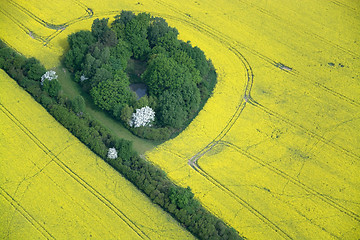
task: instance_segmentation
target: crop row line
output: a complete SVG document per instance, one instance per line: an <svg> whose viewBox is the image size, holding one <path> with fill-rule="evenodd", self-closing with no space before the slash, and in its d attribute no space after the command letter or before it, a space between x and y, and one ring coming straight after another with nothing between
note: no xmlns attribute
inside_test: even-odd
<svg viewBox="0 0 360 240"><path fill-rule="evenodd" d="M205 27L209 29L214 33L216 32L218 36L220 36L220 41L227 40L229 45L232 41L235 45L233 46L238 46L250 52L254 55L280 70L281 70L288 74L298 77L301 81L305 81L327 92L328 93L333 95L355 106L360 107L360 103L355 100L348 97L334 90L329 88L322 84L318 82L314 82L310 80L305 80L306 78L300 76L300 73L295 69L288 67L280 62L270 58L267 56L253 49L238 41L235 41L224 34L211 27L206 24L201 22L194 18L190 19L200 24L205 28ZM170 8L171 8L175 11L181 13L184 17L189 18L189 15L169 5L165 5ZM160 0L156 2L163 4ZM308 77L311 76L308 74L304 74ZM174 17L166 15L166 16L174 18ZM262 9L262 10L267 12L267 10ZM303 32L307 35L308 33ZM320 38L324 41L326 40ZM177 19L180 21L180 18ZM250 4L251 6L254 4ZM188 22L186 20L182 20Z"/></svg>
<svg viewBox="0 0 360 240"><path fill-rule="evenodd" d="M44 38L40 36L39 36L32 31L22 23L13 16L7 12L0 9L0 12L5 16L8 18L23 31L28 35L29 35L34 39L41 42L45 42Z"/></svg>
<svg viewBox="0 0 360 240"><path fill-rule="evenodd" d="M64 27L64 25L62 24L58 25L54 24L50 24L50 23L45 21L37 16L27 9L19 4L12 0L7 0L7 1L21 11L43 26L47 28L56 29L60 29Z"/></svg>
<svg viewBox="0 0 360 240"><path fill-rule="evenodd" d="M47 45L52 39L61 34L64 29L68 26L80 21L88 19L94 16L93 10L84 4L77 0L73 0L76 4L83 8L86 12L86 15L74 19L59 25L49 23L38 17L27 9L11 0L7 0L13 4L36 21L40 23L44 26L53 29L58 29L53 33L46 37L42 37L35 34L34 32L27 28L27 33L32 35L33 38L40 38L40 40L44 42L44 45ZM299 76L299 73L294 69L287 67L278 67L280 66L284 66L283 64L272 59L260 53L254 49L252 49L241 43L236 40L236 44L257 56L270 64L275 67L287 73L295 76ZM358 107L360 106L360 103L344 95L333 90L318 82L313 82L309 80L309 82L315 86L320 88L325 91L349 103ZM279 16L273 14L266 10L252 4L247 3L243 1L246 4L248 4L259 11L275 18L276 19L280 19ZM118 13L118 10L106 11L107 14ZM104 13L100 14L95 14L96 17L103 15ZM166 6L171 7L176 11L180 11L169 5ZM188 17L188 14L182 12L180 13ZM331 44L341 48L341 46L334 44L330 42ZM320 40L325 41L322 37L318 36ZM301 80L306 81L304 78L300 77ZM161 4L165 4L163 2L157 1ZM223 34L222 37L227 38ZM306 34L312 34L304 32Z"/></svg>
<svg viewBox="0 0 360 240"><path fill-rule="evenodd" d="M281 115L271 110L259 103L254 100L250 97L248 100L249 103L254 106L258 108L271 116L273 116L282 121L288 124L293 127L298 129L304 132L311 137L316 139L329 146L335 149L340 151L346 155L355 159L359 159L360 157L360 156L331 141L316 133L309 130L301 125L296 123Z"/></svg>
<svg viewBox="0 0 360 240"><path fill-rule="evenodd" d="M115 10L104 12L100 14L94 14L93 10L84 4L77 0L73 0L74 2L85 10L87 14L64 23L59 25L49 23L38 17L34 14L22 6L16 3L12 0L7 0L16 6L22 11L44 26L52 29L56 29L56 31L50 35L46 37L42 37L37 35L32 31L27 28L27 33L32 35L32 37L40 37L40 40L44 42L44 45L50 44L48 43L64 31L66 27L78 22L88 19L94 16L97 17L102 16L105 14L119 13L119 11ZM236 44L257 56L270 64L275 67L291 75L295 76L299 76L299 74L296 70L289 67L280 67L285 65L270 58L260 53L254 49L252 49L241 43L236 40ZM344 95L333 90L318 82L313 82L309 80L309 82L315 86L320 88L325 91L349 103L358 107L360 106L360 103ZM259 10L257 6L255 8L260 11L272 16L267 10L262 9ZM183 15L188 16L186 13L182 12ZM306 81L303 77L299 79ZM253 8L253 4L250 4ZM278 16L274 18L278 19Z"/></svg>
<svg viewBox="0 0 360 240"><path fill-rule="evenodd" d="M292 183L298 186L307 192L318 198L334 208L347 215L359 222L360 222L360 216L356 213L344 207L325 195L310 187L291 176L285 172L277 168L246 151L241 148L238 146L230 142L226 141L220 141L219 144L222 144L235 150L253 161L262 166L266 168L287 180Z"/></svg>
<svg viewBox="0 0 360 240"><path fill-rule="evenodd" d="M198 30L205 33L218 40L239 58L243 64L246 71L246 76L247 80L245 84L245 94L241 99L239 104L235 112L229 120L226 125L214 140L205 147L194 156L188 160L188 164L197 172L202 175L205 179L228 194L239 203L247 209L264 223L276 232L281 236L286 239L292 239L288 234L268 218L260 212L250 204L233 192L228 188L220 182L210 175L197 164L197 160L207 152L217 145L220 140L228 133L239 117L243 110L246 104L246 100L247 96L249 96L253 81L253 76L251 67L244 56L229 44L228 44L221 39L221 37L208 29L204 29L199 26L184 20L176 19L191 25Z"/></svg>
<svg viewBox="0 0 360 240"><path fill-rule="evenodd" d="M254 75L251 66L247 60L238 50L233 47L228 43L228 49L236 55L240 59L243 64L246 71L246 77L247 79L245 88L245 92L235 112L226 125L218 135L213 141L219 141L225 136L235 123L238 118L242 112L247 102L259 108L268 114L273 116L284 122L288 123L290 125L303 131L310 136L315 138L328 145L336 149L341 151L347 155L356 159L358 159L360 156L329 140L323 137L318 134L313 132L289 119L267 108L253 99L250 94L253 83L253 79ZM200 31L202 29L196 28ZM219 36L216 37L219 39ZM210 143L208 146L212 144Z"/></svg>
<svg viewBox="0 0 360 240"><path fill-rule="evenodd" d="M93 16L93 12L92 9L83 4L79 1L74 0L75 3L81 7L85 9L86 13L85 15L71 20L62 24L53 24L48 22L37 16L26 8L24 7L12 0L8 0L8 2L21 11L37 22L41 25L45 27L50 29L55 30L53 33L48 36L44 37L45 36L40 36L33 31L32 31L27 27L15 18L8 13L6 13L2 12L7 16L17 25L33 38L41 42L46 46L49 44L52 39L53 39L65 30L68 26L80 21L91 18Z"/></svg>
<svg viewBox="0 0 360 240"><path fill-rule="evenodd" d="M145 239L151 239L130 219L118 208L109 200L93 187L83 179L70 168L53 153L44 143L40 140L23 124L0 102L0 109L11 121L15 123L17 127L27 135L36 145L56 163L64 172L78 183L83 187L114 213L132 229L140 238Z"/></svg>
<svg viewBox="0 0 360 240"><path fill-rule="evenodd" d="M276 224L254 207L248 202L244 199L239 196L219 181L209 174L198 165L194 164L190 166L197 172L214 185L229 195L236 201L244 207L250 212L263 222L266 225L276 232L282 237L285 239L294 239ZM212 149L210 147L210 149L208 151Z"/></svg>
<svg viewBox="0 0 360 240"><path fill-rule="evenodd" d="M39 222L24 208L4 189L0 186L0 195L14 207L30 224L46 238L49 239L55 239L55 237Z"/></svg>
<svg viewBox="0 0 360 240"><path fill-rule="evenodd" d="M197 161L205 154L218 144L229 131L235 123L238 118L242 112L247 102L248 102L254 105L258 103L252 99L250 94L254 76L250 65L244 56L236 49L232 47L230 43L224 43L223 35L215 34L209 26L205 26L209 29L205 29L194 23L180 19L176 19L182 22L189 24L201 32L205 32L212 37L218 40L223 44L227 46L229 50L235 54L241 61L246 71L246 77L247 79L245 88L245 92L235 112L226 125L214 140L188 160L188 164L196 171L198 172L208 180L221 189L222 189L234 198L238 197L237 195L228 189L224 185L219 182L200 167ZM322 200L355 219L359 221L358 215L338 204L334 202L329 199L322 199ZM275 116L283 120L285 119L290 125L299 127L312 137L317 137L325 143L328 143L328 141L322 137L310 131L299 125L298 125L274 112L273 112ZM354 157L358 157L357 156L338 145L331 143L332 146L346 152ZM266 61L272 63L273 66L277 62L262 57ZM265 221L270 226L275 227L271 222ZM301 183L299 186L307 188L307 186ZM257 214L254 215L258 216L264 223L264 219ZM256 55L262 55L259 53L255 52ZM317 196L324 196L319 193ZM187 16L184 12L182 14ZM172 7L168 5L167 7Z"/></svg>
<svg viewBox="0 0 360 240"><path fill-rule="evenodd" d="M340 50L354 57L360 57L360 54L352 51L346 48L327 39L311 31L307 30L300 30L303 28L300 26L296 26L296 27L291 30L293 31L305 34L317 39ZM244 4L246 4L260 12L265 14L277 20L278 24L287 25L288 19L285 19L280 16L273 13L268 10L263 8L256 5L251 1L250 0L251 4L243 0L239 0ZM339 1L331 1L334 3L339 3ZM348 7L348 8L350 7L342 3L342 5Z"/></svg>

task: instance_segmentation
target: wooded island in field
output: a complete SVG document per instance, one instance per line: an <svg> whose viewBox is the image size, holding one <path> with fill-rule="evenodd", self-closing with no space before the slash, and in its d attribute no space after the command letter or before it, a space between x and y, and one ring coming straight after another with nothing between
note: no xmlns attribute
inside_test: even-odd
<svg viewBox="0 0 360 240"><path fill-rule="evenodd" d="M203 52L187 43L177 40L177 31L167 26L165 19L151 18L149 14L135 14L122 11L111 26L118 29L119 35L126 30L126 26L138 26L144 35L149 28L149 36L153 36L153 42L150 46L148 40L135 34L130 42L146 42L144 48L117 38L115 32L108 27L108 19L95 19L91 31L81 31L69 36L70 50L66 53L64 63L75 74L75 78L92 97L96 105L105 110L112 112L114 116L120 119L132 129L153 129L149 134L149 131L134 132L153 139L162 139L169 136L176 128L180 129L187 120L199 111L201 94L204 102L209 96L211 91L216 79L216 75L210 61L207 61ZM47 71L41 63L34 58L26 58L9 48L1 41L0 48L0 66L39 102L66 128L98 155L148 196L155 203L169 213L195 236L201 239L242 239L235 230L203 208L190 189L179 187L166 177L166 173L144 159L133 149L131 141L116 137L84 110L84 100L80 95L71 100L62 90L56 72L52 70ZM132 62L147 67L141 78L135 77L129 79L136 83L141 82L146 84L149 89L149 95L138 99L135 93L131 92L128 74L138 69L126 70L127 65ZM133 108L146 108L154 107L160 114L157 119L141 126L135 126ZM208 81L211 70L213 79ZM148 19L145 25L141 24L144 20ZM194 67L199 58L198 67ZM163 31L153 30L158 27ZM153 124L160 127L151 128ZM132 29L129 34L137 31ZM153 22L151 27L150 18ZM144 61L149 58L149 62Z"/></svg>
<svg viewBox="0 0 360 240"><path fill-rule="evenodd" d="M157 17L152 17L146 13L135 14L128 11L122 11L109 26L108 18L94 20L91 31L82 31L71 34L68 38L70 48L64 58L64 63L68 70L74 74L74 80L81 85L83 90L90 94L95 104L100 108L107 111L129 128L135 134L141 137L153 140L164 140L169 138L172 133L180 131L197 113L209 97L216 82L216 74L211 61L207 60L202 50L197 47L192 47L190 43L177 40L178 32L175 28L169 27L164 19ZM148 93L143 96L139 96L131 90L131 86L142 84L143 89Z"/></svg>
<svg viewBox="0 0 360 240"><path fill-rule="evenodd" d="M0 239L196 239L303 239L360 239L360 150L359 146L360 126L359 110L360 106L360 31L360 2L351 0L318 1L188 0L100 0L6 0L0 2L0 69L0 106Z"/></svg>

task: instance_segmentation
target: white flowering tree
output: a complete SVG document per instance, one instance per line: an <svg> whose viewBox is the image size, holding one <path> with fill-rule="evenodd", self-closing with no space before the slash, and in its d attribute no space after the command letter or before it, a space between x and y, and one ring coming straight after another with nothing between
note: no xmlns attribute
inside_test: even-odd
<svg viewBox="0 0 360 240"><path fill-rule="evenodd" d="M41 85L43 90L48 93L50 97L54 97L58 96L61 86L57 79L58 77L58 75L56 75L56 72L52 70L48 71L41 77Z"/></svg>
<svg viewBox="0 0 360 240"><path fill-rule="evenodd" d="M129 125L134 128L144 126L151 126L151 124L155 119L155 113L152 108L148 107L150 106L145 106L145 107L138 109L136 109L136 112L132 114L132 117L129 122Z"/></svg>
<svg viewBox="0 0 360 240"><path fill-rule="evenodd" d="M118 154L115 148L109 148L108 151L107 157L110 159L116 159L118 156Z"/></svg>
<svg viewBox="0 0 360 240"><path fill-rule="evenodd" d="M56 75L56 72L52 70L50 70L46 72L41 78L41 85L43 85L45 80L52 81L53 79L57 79L58 77L58 75Z"/></svg>

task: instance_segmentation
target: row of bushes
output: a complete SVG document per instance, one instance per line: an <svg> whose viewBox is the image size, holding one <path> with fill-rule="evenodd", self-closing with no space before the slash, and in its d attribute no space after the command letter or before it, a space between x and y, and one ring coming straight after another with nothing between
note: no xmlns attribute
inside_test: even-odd
<svg viewBox="0 0 360 240"><path fill-rule="evenodd" d="M114 137L110 132L103 128L100 124L85 113L78 114L74 110L74 105L64 96L58 95L50 97L49 93L44 89L40 83L40 79L46 70L36 59L32 58L28 59L18 54L13 50L8 48L4 43L0 42L0 68L2 68L39 102L65 127L94 152L101 157L142 191L156 204L157 204L167 211L195 236L201 239L241 239L234 229L229 227L202 207L200 203L196 200L190 188L183 188L176 185L169 180L164 172L139 156L132 148L132 142ZM109 147L115 147L118 152L118 159L107 159L107 152Z"/></svg>

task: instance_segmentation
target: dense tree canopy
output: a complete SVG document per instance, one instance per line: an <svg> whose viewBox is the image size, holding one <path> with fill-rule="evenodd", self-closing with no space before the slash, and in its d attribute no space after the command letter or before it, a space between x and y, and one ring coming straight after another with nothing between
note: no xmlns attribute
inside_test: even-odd
<svg viewBox="0 0 360 240"><path fill-rule="evenodd" d="M155 131L164 132L163 128L167 128L170 132L182 128L187 119L192 118L199 109L201 102L206 100L213 85L208 83L216 80L216 75L208 74L213 68L211 62L207 60L203 52L198 47L192 47L190 43L178 40L178 33L177 29L170 27L164 19L157 17L152 17L147 13L135 14L129 11L122 11L110 25L108 18L95 19L90 31L82 31L72 34L68 38L70 49L65 55L64 62L68 69L74 73L75 78L82 86L84 90L89 92L97 106L113 114L115 118L123 121L126 126L134 111L149 105L155 112L155 121L153 125L154 131L146 133L141 128L132 131L143 136L161 138L168 136L155 133ZM136 101L129 87L130 83L145 83L148 95ZM34 75L37 69L33 69Z"/></svg>
<svg viewBox="0 0 360 240"><path fill-rule="evenodd" d="M87 31L83 30L72 34L68 36L68 40L70 48L68 52L66 54L64 59L64 63L67 68L71 71L73 72L79 70L80 68L89 46L95 42L95 39L90 31Z"/></svg>
<svg viewBox="0 0 360 240"><path fill-rule="evenodd" d="M105 110L111 111L113 109L118 105L123 105L127 104L130 100L132 96L128 86L128 81L124 78L119 77L112 79L107 79L98 83L95 87L91 89L90 93L96 105Z"/></svg>
<svg viewBox="0 0 360 240"><path fill-rule="evenodd" d="M159 104L160 106L158 112L158 116L159 120L163 125L172 127L177 128L181 127L187 118L187 113L184 109L184 102L181 95L180 91L170 91L168 90L163 92L161 96L159 98Z"/></svg>
<svg viewBox="0 0 360 240"><path fill-rule="evenodd" d="M143 75L144 82L146 83L149 89L149 94L152 95L158 96L166 90L170 90L170 91L178 89L187 81L191 81L192 76L191 75L187 68L182 65L177 63L174 59L170 58L163 54L159 54L149 62L149 66Z"/></svg>

